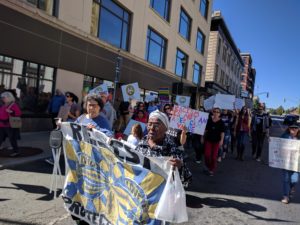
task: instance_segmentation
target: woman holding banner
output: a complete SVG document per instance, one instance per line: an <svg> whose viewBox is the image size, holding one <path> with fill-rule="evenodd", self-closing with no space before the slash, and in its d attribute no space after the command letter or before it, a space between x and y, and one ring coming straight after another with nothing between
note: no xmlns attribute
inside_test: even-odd
<svg viewBox="0 0 300 225"><path fill-rule="evenodd" d="M295 187L298 182L299 177L299 173L297 172L284 169L282 169L283 181L282 179L283 185L283 199L280 201L283 203L288 204L291 198L295 192ZM281 138L292 139L300 140L300 132L299 125L296 123L292 123L281 137Z"/></svg>
<svg viewBox="0 0 300 225"><path fill-rule="evenodd" d="M212 113L213 111L213 116L209 118L204 135L204 149L205 163L208 170L210 176L213 176L216 168L217 163L217 159L219 147L223 145L224 135L224 122L221 120L220 115L221 111L220 108L213 108Z"/></svg>

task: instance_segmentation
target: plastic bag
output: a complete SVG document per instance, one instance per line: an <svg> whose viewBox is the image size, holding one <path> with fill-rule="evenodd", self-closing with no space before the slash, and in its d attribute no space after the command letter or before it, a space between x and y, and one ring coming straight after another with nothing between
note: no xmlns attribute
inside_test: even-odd
<svg viewBox="0 0 300 225"><path fill-rule="evenodd" d="M155 216L157 219L174 223L179 223L188 221L188 218L186 206L186 197L177 168L174 171L171 167L168 177L167 182L155 211Z"/></svg>

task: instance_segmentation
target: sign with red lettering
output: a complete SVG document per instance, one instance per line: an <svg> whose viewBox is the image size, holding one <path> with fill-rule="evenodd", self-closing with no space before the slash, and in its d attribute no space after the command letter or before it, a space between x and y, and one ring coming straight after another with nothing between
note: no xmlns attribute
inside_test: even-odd
<svg viewBox="0 0 300 225"><path fill-rule="evenodd" d="M172 116L170 120L170 127L180 129L181 126L184 125L187 127L188 131L189 132L198 134L203 135L204 133L208 118L208 113L203 112L191 109L192 108L187 108L175 105L173 108L173 112Z"/></svg>

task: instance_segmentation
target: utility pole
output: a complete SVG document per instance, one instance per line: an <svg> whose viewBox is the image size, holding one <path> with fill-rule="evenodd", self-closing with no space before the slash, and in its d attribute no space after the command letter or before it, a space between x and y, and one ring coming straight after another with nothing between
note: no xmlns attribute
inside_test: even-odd
<svg viewBox="0 0 300 225"><path fill-rule="evenodd" d="M122 57L118 55L116 59L115 75L114 86L113 101L113 106L115 102L115 98L117 89L117 83L119 82L120 78L120 73L122 61Z"/></svg>

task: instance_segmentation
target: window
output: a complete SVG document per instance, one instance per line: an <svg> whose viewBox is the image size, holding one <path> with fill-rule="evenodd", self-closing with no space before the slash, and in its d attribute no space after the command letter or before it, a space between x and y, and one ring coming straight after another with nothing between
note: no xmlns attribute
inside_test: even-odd
<svg viewBox="0 0 300 225"><path fill-rule="evenodd" d="M199 9L202 16L206 19L207 19L208 11L209 1L207 0L200 0L200 9Z"/></svg>
<svg viewBox="0 0 300 225"><path fill-rule="evenodd" d="M175 74L176 74L181 77L186 77L187 72L188 58L187 54L186 54L180 50L178 48L177 50L176 59Z"/></svg>
<svg viewBox="0 0 300 225"><path fill-rule="evenodd" d="M46 113L49 102L53 92L55 76L55 69L47 66L13 58L2 56L1 58L9 58L11 61L10 65L4 62L0 62L0 85L5 89L15 90L16 95L21 109L23 114Z"/></svg>
<svg viewBox="0 0 300 225"><path fill-rule="evenodd" d="M204 54L205 40L205 35L198 29L197 33L196 48L199 53Z"/></svg>
<svg viewBox="0 0 300 225"><path fill-rule="evenodd" d="M226 59L227 51L225 46L223 49L223 54L222 58L225 63L226 63Z"/></svg>
<svg viewBox="0 0 300 225"><path fill-rule="evenodd" d="M191 23L191 19L187 13L182 9L181 10L180 15L179 32L183 38L184 36L184 38L189 41L190 39L190 33Z"/></svg>
<svg viewBox="0 0 300 225"><path fill-rule="evenodd" d="M57 4L57 0L27 0L27 2L34 5L38 8L48 13L49 14L54 16L58 16Z"/></svg>
<svg viewBox="0 0 300 225"><path fill-rule="evenodd" d="M218 48L217 53L220 54L221 48L221 39L219 37L218 41L218 45L217 50Z"/></svg>
<svg viewBox="0 0 300 225"><path fill-rule="evenodd" d="M166 67L165 66L165 59L167 42L165 38L160 35L150 28L148 28L147 38L146 51L145 59L149 62L162 68Z"/></svg>
<svg viewBox="0 0 300 225"><path fill-rule="evenodd" d="M128 45L130 26L130 14L125 10L111 0L98 0L93 2L91 24L91 34L98 36L102 40L118 48L128 51Z"/></svg>
<svg viewBox="0 0 300 225"><path fill-rule="evenodd" d="M202 67L199 63L195 62L194 63L193 79L193 83L198 84L196 85L201 84L201 77L202 71Z"/></svg>
<svg viewBox="0 0 300 225"><path fill-rule="evenodd" d="M150 2L150 6L157 12L167 21L169 21L170 2L170 0L151 0Z"/></svg>
<svg viewBox="0 0 300 225"><path fill-rule="evenodd" d="M215 66L215 80L214 78L215 82L218 82L219 78L218 76L219 74L219 67L217 63Z"/></svg>

